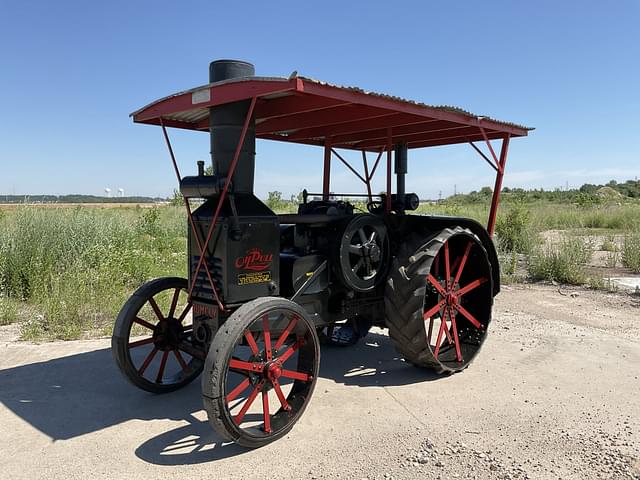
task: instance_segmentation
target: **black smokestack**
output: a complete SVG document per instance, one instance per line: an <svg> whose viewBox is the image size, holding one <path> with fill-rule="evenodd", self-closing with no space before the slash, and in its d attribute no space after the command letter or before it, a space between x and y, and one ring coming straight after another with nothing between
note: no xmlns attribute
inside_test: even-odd
<svg viewBox="0 0 640 480"><path fill-rule="evenodd" d="M210 130L212 163L215 174L222 178L227 176L240 138L244 122L252 100L247 100L223 105L210 108ZM251 117L232 181L234 191L242 193L252 193L254 184L255 160L255 118ZM209 70L209 82L216 82L243 77L250 77L255 75L255 70L253 65L247 62L232 60L219 60L210 63Z"/></svg>

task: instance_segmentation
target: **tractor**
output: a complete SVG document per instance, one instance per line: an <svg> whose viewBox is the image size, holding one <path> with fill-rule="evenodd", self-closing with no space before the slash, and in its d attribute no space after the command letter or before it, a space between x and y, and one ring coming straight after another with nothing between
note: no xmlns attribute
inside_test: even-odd
<svg viewBox="0 0 640 480"><path fill-rule="evenodd" d="M135 123L160 125L187 212L187 278L171 277L150 280L133 293L118 315L112 337L112 351L119 369L132 384L151 393L172 392L201 377L203 403L210 423L223 439L254 449L287 435L308 406L319 374L320 344L328 342L351 344L372 326L387 328L391 342L406 362L446 375L464 370L478 354L491 324L493 300L500 290L499 262L492 239L510 138L526 136L531 128L478 116L454 107L430 105L355 88L334 85L292 74L288 77L256 77L253 64L234 60L217 60L209 65L209 84L164 97L131 114ZM466 217L410 214L420 206L420 198L404 188L410 149L467 143L497 172L487 227ZM322 184L316 193L305 190L296 213L277 214L254 194L256 139L320 146L324 152ZM212 173L198 160L196 175L182 176L168 134L168 127L209 132ZM331 190L331 169L334 158L343 163L362 186L362 193L338 193ZM374 193L371 180L382 171L385 191ZM361 168L344 158L349 151L362 158ZM306 159L298 159L299 168L305 168Z"/></svg>

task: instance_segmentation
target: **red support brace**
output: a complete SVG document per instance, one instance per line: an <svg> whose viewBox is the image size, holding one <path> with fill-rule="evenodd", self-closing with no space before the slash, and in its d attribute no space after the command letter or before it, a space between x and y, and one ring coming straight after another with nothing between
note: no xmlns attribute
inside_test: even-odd
<svg viewBox="0 0 640 480"><path fill-rule="evenodd" d="M504 138L503 138L498 165L498 170L496 176L488 222L487 230L490 236L493 237L495 226L497 212L502 186L502 182L504 174L509 143L510 136L507 133ZM489 143L492 153L494 152Z"/></svg>
<svg viewBox="0 0 640 480"><path fill-rule="evenodd" d="M253 96L241 133L227 177L222 191L220 195L212 221L209 227L208 233L204 244L201 249L199 261L193 276L193 280L189 289L189 297L190 299L201 267L213 232L217 223L218 218L236 168L248 128L250 120L253 114L256 103L257 97ZM209 278L212 287L215 293L215 286L210 276Z"/></svg>

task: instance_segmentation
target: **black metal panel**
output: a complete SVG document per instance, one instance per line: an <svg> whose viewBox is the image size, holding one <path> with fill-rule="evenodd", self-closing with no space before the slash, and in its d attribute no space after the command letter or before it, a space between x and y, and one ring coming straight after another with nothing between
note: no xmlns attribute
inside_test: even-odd
<svg viewBox="0 0 640 480"><path fill-rule="evenodd" d="M279 270L280 235L279 223L274 213L253 195L236 195L235 199L238 215L237 220L238 232L231 233L234 227L233 214L228 198L223 205L218 223L212 235L205 257L217 289L225 303L240 303L259 297L279 294L280 275ZM219 197L214 197L199 207L193 215L200 242L203 246ZM193 292L193 298L207 302L214 302L214 296L204 268L200 269ZM193 280L200 253L195 239L190 232L188 249L189 261L189 279Z"/></svg>

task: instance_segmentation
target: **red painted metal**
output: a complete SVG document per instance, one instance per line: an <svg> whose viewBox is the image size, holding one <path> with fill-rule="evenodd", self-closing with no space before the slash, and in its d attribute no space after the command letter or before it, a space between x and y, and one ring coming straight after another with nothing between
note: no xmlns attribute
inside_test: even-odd
<svg viewBox="0 0 640 480"><path fill-rule="evenodd" d="M480 131L488 147L492 157L496 165L500 168L499 163L500 165L500 163L497 156L496 155L492 145L490 141L484 128L480 127Z"/></svg>
<svg viewBox="0 0 640 480"><path fill-rule="evenodd" d="M273 348L277 351L282 346L293 329L297 323L297 322L299 318L294 316L290 321L289 323L278 339L276 343Z"/></svg>
<svg viewBox="0 0 640 480"><path fill-rule="evenodd" d="M224 398L228 402L234 401L233 400L239 395L250 386L250 379L246 378Z"/></svg>
<svg viewBox="0 0 640 480"><path fill-rule="evenodd" d="M174 350L174 354L176 358L182 369L182 371L187 371L188 369L188 367L184 359L181 354L178 350Z"/></svg>
<svg viewBox="0 0 640 480"><path fill-rule="evenodd" d="M158 372L157 373L156 379L156 383L162 383L163 378L166 365L169 354L169 350L165 350L163 353L161 361Z"/></svg>
<svg viewBox="0 0 640 480"><path fill-rule="evenodd" d="M128 348L135 348L141 346L142 346L153 343L154 341L155 340L151 337L145 339L133 342L128 343Z"/></svg>
<svg viewBox="0 0 640 480"><path fill-rule="evenodd" d="M228 175L218 201L214 215L204 244L200 250L200 256L189 291L189 298L191 298L192 292L194 287L201 267L213 232L215 227L223 204L225 199L238 162L240 152L244 141L251 117L252 117L257 98L253 97L248 111L234 155L232 162L229 169ZM210 277L211 285L215 293L215 285ZM224 306L219 301L221 310L224 310Z"/></svg>
<svg viewBox="0 0 640 480"><path fill-rule="evenodd" d="M392 180L392 165L391 167L392 159L392 130L390 127L387 131L387 140L386 144L387 154L387 166L386 189L386 202L385 209L387 213L390 213L392 207L391 196L392 186L391 188Z"/></svg>
<svg viewBox="0 0 640 480"><path fill-rule="evenodd" d="M503 139L501 149L499 163L498 161L499 169L497 173L494 187L488 222L487 231L492 238L494 232L497 212L502 186L502 182L505 170L510 137L507 133Z"/></svg>
<svg viewBox="0 0 640 480"><path fill-rule="evenodd" d="M263 414L263 423L264 421L263 430L267 433L271 433L270 415L269 406L268 394L267 390L262 392Z"/></svg>
<svg viewBox="0 0 640 480"><path fill-rule="evenodd" d="M473 142L468 142L484 160L491 166L494 170L499 171L499 165L493 163Z"/></svg>
<svg viewBox="0 0 640 480"><path fill-rule="evenodd" d="M269 328L269 318L266 314L263 318L263 332L265 348L266 360L271 362L272 358L271 339L271 334Z"/></svg>
<svg viewBox="0 0 640 480"><path fill-rule="evenodd" d="M138 317L136 317L133 321L149 329L154 330L155 328L156 327L152 324Z"/></svg>
<svg viewBox="0 0 640 480"><path fill-rule="evenodd" d="M259 350L256 342L251 331L245 329L244 336L250 348L253 355L259 355Z"/></svg>
<svg viewBox="0 0 640 480"><path fill-rule="evenodd" d="M337 152L333 149L332 148L332 153L336 156L337 156L340 161L358 178L364 183L366 184L367 180L363 177Z"/></svg>
<svg viewBox="0 0 640 480"><path fill-rule="evenodd" d="M198 248L201 254L201 259L204 251L197 231L189 203L188 198L184 197L183 198L188 217L189 224ZM181 177L177 163L169 137L162 117L159 117L159 120L174 168L178 183L181 181ZM224 311L224 306L221 301L216 287L207 264L205 262L205 271L213 291L215 300L221 310ZM181 322L191 306L190 302L179 320ZM191 290L190 288L188 298L191 302Z"/></svg>
<svg viewBox="0 0 640 480"><path fill-rule="evenodd" d="M460 297L479 286L488 281L488 278L484 277L481 278L473 281L468 284L464 287L460 288L456 291L456 296Z"/></svg>
<svg viewBox="0 0 640 480"><path fill-rule="evenodd" d="M145 359L143 363L138 371L139 375L143 375L146 370L155 356L159 350L158 349L154 347L147 357Z"/></svg>
<svg viewBox="0 0 640 480"><path fill-rule="evenodd" d="M469 255L471 249L473 245L473 241L469 240L465 249L465 251L460 261L460 264L456 274L453 282L455 286L457 284L458 284L461 275Z"/></svg>
<svg viewBox="0 0 640 480"><path fill-rule="evenodd" d="M264 364L259 362L248 362L240 360L234 358L229 361L229 368L248 371L253 372L262 372L264 369Z"/></svg>
<svg viewBox="0 0 640 480"><path fill-rule="evenodd" d="M289 411L291 410L291 406L288 403L286 399L279 383L277 379L273 379L275 380L272 380L272 384L282 407L284 410Z"/></svg>
<svg viewBox="0 0 640 480"><path fill-rule="evenodd" d="M257 396L263 388L266 382L265 380L261 380L254 388L254 389L249 396L241 409L235 417L234 422L238 425L241 423L246 413Z"/></svg>
<svg viewBox="0 0 640 480"><path fill-rule="evenodd" d="M368 93L354 89L324 84L309 79L295 78L288 80L246 79L205 86L168 97L153 103L133 114L134 122L159 124L162 116L166 126L204 131L208 130L208 109L213 106L254 98L259 100L255 112L258 138L269 138L282 141L321 145L327 136L338 136L333 143L334 147L362 150L362 142L369 142L381 137L384 145L386 128L394 128L393 145L403 136L410 135L409 148L482 140L485 136L479 135L468 139L463 136L453 136L449 128L462 130L466 127L484 130L488 139L500 139L506 134L513 136L527 136L527 128L474 115L454 108L428 106L388 96ZM420 132L431 136L429 140L421 138ZM378 148L366 148L371 151Z"/></svg>

